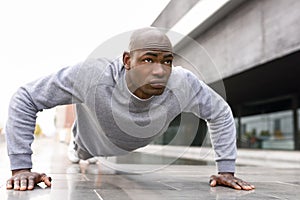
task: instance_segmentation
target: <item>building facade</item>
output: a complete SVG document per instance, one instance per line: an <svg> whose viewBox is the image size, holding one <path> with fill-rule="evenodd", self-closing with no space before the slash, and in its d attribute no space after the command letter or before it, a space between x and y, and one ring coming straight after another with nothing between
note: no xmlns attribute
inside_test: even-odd
<svg viewBox="0 0 300 200"><path fill-rule="evenodd" d="M300 28L298 24L300 20L300 0L253 0L249 1L239 0L233 0L227 2L205 20L190 30L186 37L176 44L175 50L180 57L184 56L200 74L201 78L226 99L232 108L235 117L238 134L238 147L243 148L277 149L290 150L300 150L299 114L300 82L299 78L300 72ZM184 18L205 0L191 1L185 1L171 0L169 4L152 24L153 26L171 29L175 25L182 22ZM205 50L205 54L198 51L193 42L196 42ZM179 57L176 64L185 64ZM206 134L206 128L203 131L199 130L199 134ZM169 140L160 140L160 143L166 144ZM203 138L203 136L197 136L196 139Z"/></svg>

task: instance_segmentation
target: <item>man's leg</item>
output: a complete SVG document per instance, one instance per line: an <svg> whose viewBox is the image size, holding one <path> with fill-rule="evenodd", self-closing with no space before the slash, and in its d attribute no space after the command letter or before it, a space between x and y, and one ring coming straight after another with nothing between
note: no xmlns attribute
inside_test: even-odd
<svg viewBox="0 0 300 200"><path fill-rule="evenodd" d="M79 163L80 159L79 160L78 154L75 149L75 143L74 136L76 133L76 124L74 123L71 130L72 131L71 133L70 142L68 148L68 159L73 163Z"/></svg>
<svg viewBox="0 0 300 200"><path fill-rule="evenodd" d="M77 129L76 122L73 124L72 131L70 141L68 148L68 159L73 163L79 163L80 159L80 157L85 158L88 154L89 155L88 153L78 148L78 147L75 142L75 138L77 133ZM86 159L90 164L94 164L99 160L95 157L91 157L87 159ZM79 151L81 155L82 153L81 157L79 154ZM85 155L86 153L87 155Z"/></svg>

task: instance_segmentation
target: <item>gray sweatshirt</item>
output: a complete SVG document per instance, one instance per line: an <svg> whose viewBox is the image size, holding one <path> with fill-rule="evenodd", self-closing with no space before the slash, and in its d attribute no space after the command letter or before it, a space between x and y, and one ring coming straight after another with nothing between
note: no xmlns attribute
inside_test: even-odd
<svg viewBox="0 0 300 200"><path fill-rule="evenodd" d="M127 87L125 79L126 71L120 58L110 62L104 58L86 61L77 65L64 68L55 73L32 82L19 88L10 101L8 121L6 125L7 146L12 170L32 167L31 155L32 155L31 145L34 139L34 131L36 120L36 114L44 109L52 108L59 105L76 104L76 119L75 140L79 149L93 156L113 156L125 154L148 144L166 131L171 121L179 114L183 112L189 112L194 114L198 117L207 121L215 154L218 172L235 172L236 146L236 131L231 110L226 101L188 70L178 66L173 68L165 90L162 95L152 97L146 100L140 99L131 93Z"/></svg>

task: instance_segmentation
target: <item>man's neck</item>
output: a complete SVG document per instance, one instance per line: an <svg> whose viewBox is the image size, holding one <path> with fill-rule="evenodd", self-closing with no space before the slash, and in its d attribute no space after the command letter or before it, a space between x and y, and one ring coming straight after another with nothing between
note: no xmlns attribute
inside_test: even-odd
<svg viewBox="0 0 300 200"><path fill-rule="evenodd" d="M148 99L152 97L154 95L148 95L144 93L138 88L135 87L135 86L130 79L126 71L125 75L125 79L127 86L127 87L132 94L141 99Z"/></svg>

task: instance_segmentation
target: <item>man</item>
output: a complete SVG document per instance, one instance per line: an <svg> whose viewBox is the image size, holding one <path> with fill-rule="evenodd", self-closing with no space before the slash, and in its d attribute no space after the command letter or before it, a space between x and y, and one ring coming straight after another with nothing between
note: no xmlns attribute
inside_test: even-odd
<svg viewBox="0 0 300 200"><path fill-rule="evenodd" d="M31 172L32 167L30 146L33 140L33 132L37 112L47 108L51 108L58 105L76 104L76 120L73 130L75 141L75 149L80 159L88 159L94 156L107 156L122 155L149 144L153 139L166 131L171 121L179 114L183 112L190 112L203 119L207 120L211 134L214 149L216 153L216 161L219 174L211 176L210 186L223 185L237 189L252 190L254 186L234 176L236 153L236 133L231 110L226 102L210 88L189 71L179 67L172 67L173 53L171 42L165 34L154 28L144 28L134 31L130 39L129 52L124 52L122 59L117 59L112 62L104 59L89 60L75 66L64 68L56 73L28 84L20 88L12 98L9 110L9 117L6 128L8 151L11 164L12 176L7 182L7 189L24 190L32 190L35 183L44 182L47 186L51 186L51 178L42 173Z"/></svg>

